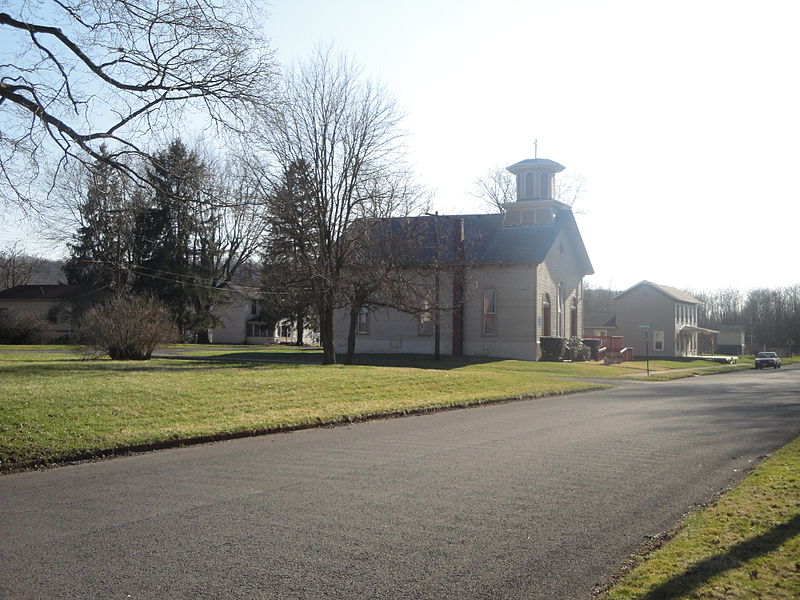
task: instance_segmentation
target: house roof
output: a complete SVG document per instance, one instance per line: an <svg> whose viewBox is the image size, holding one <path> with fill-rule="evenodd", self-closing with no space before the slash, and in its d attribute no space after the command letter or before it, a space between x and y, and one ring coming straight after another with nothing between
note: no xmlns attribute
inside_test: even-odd
<svg viewBox="0 0 800 600"><path fill-rule="evenodd" d="M546 258L561 231L571 231L578 260L586 275L594 272L571 210L558 210L552 224L545 226L523 226L505 227L503 214L444 215L391 219L387 221L395 232L405 228L405 237L412 236L416 242L407 250L411 255L408 264L444 264L456 262L455 226L462 220L464 225L464 261L469 264L510 264L541 263Z"/></svg>
<svg viewBox="0 0 800 600"><path fill-rule="evenodd" d="M108 287L104 285L89 284L83 285L71 285L59 284L57 285L19 285L0 291L0 299L16 299L39 300L43 299L62 300L73 300L96 292Z"/></svg>
<svg viewBox="0 0 800 600"><path fill-rule="evenodd" d="M694 304L700 304L702 302L685 292L676 288L657 284L645 280L638 283L617 295L615 299L627 294L642 286L648 286L678 302Z"/></svg>
<svg viewBox="0 0 800 600"><path fill-rule="evenodd" d="M707 335L711 335L718 334L720 331L696 326L688 325L683 325L679 330L680 332L693 333L698 333Z"/></svg>
<svg viewBox="0 0 800 600"><path fill-rule="evenodd" d="M616 314L612 312L587 312L584 316L584 327L607 328L616 328Z"/></svg>

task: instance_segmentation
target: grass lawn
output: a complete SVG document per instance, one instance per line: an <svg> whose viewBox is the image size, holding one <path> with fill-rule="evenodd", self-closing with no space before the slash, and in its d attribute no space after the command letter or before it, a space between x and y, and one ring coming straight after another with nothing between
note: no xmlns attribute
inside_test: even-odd
<svg viewBox="0 0 800 600"><path fill-rule="evenodd" d="M625 576L606 594L601 595L602 600L670 600L693 599L726 600L795 600L800 597L800 437L758 466L743 482L712 505L688 517L674 537Z"/></svg>
<svg viewBox="0 0 800 600"><path fill-rule="evenodd" d="M0 378L3 387L0 402L0 468L11 469L25 464L55 462L73 457L98 455L118 449L209 436L222 436L355 419L374 415L521 397L528 397L597 388L598 384L568 379L562 376L601 373L605 367L585 365L546 365L516 361L445 360L435 363L428 357L376 357L372 364L321 366L318 352L289 348L283 351L222 348L200 359L167 358L144 361L83 360L79 354L63 352L0 353Z"/></svg>
<svg viewBox="0 0 800 600"><path fill-rule="evenodd" d="M646 370L644 360L609 366L593 363L538 363L509 360L443 357L439 362L428 356L390 355L361 355L354 366L322 366L320 350L287 346L270 347L173 345L160 351L166 357L145 361L84 360L73 346L0 347L0 364L2 395L0 399L0 470L107 453L127 448L209 437L220 437L352 420L371 416L515 398L532 397L590 389L601 385L580 379L643 378ZM652 380L749 366L724 366L702 361L686 362L650 361Z"/></svg>

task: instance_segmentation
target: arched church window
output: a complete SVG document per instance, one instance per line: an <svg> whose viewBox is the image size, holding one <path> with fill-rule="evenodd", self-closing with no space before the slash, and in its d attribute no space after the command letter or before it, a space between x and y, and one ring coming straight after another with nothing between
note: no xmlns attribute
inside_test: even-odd
<svg viewBox="0 0 800 600"><path fill-rule="evenodd" d="M535 174L530 172L525 175L524 199L530 199L534 197L535 183Z"/></svg>
<svg viewBox="0 0 800 600"><path fill-rule="evenodd" d="M550 175L546 173L541 173L539 180L539 197L544 198L550 198Z"/></svg>
<svg viewBox="0 0 800 600"><path fill-rule="evenodd" d="M546 337L552 335L552 317L550 297L547 293L543 295L542 308L542 316L543 322L542 335Z"/></svg>

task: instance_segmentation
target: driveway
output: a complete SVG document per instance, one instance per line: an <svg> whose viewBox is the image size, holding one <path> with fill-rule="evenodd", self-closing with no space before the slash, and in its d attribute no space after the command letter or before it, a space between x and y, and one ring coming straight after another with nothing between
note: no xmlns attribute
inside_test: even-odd
<svg viewBox="0 0 800 600"><path fill-rule="evenodd" d="M672 527L687 512L737 481L760 457L791 439L800 429L800 369L786 368L776 371L750 371L654 384L636 382L610 390L246 439L0 477L0 598L473 598L586 599L647 537Z"/></svg>

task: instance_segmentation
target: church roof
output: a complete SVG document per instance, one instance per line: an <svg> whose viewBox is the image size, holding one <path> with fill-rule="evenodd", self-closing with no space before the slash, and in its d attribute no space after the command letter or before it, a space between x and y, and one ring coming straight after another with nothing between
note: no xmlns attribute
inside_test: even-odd
<svg viewBox="0 0 800 600"><path fill-rule="evenodd" d="M464 262L468 264L513 264L540 263L544 261L560 232L569 229L574 231L573 242L579 261L587 274L592 274L593 270L573 216L570 210L556 211L556 216L552 224L544 226L523 226L505 227L503 214L446 215L391 219L387 221L395 232L404 229L404 237L411 237L416 241L406 250L410 256L406 264L420 265L453 263L458 261L455 229L463 220L464 232Z"/></svg>

